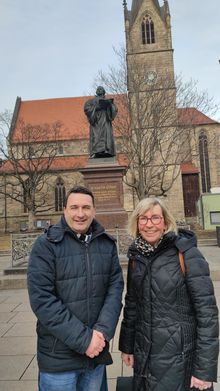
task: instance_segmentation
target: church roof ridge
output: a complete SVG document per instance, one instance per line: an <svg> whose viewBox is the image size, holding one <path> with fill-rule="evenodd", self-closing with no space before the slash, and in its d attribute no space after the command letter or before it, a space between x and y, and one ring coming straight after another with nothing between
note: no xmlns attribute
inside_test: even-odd
<svg viewBox="0 0 220 391"><path fill-rule="evenodd" d="M204 125L219 124L219 122L215 120L212 119L198 109L194 107L183 107L177 109L179 123L186 126L193 125Z"/></svg>

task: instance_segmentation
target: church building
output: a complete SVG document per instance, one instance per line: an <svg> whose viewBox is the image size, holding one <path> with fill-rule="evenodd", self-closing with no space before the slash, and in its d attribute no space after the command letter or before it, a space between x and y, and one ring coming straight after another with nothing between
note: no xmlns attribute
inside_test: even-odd
<svg viewBox="0 0 220 391"><path fill-rule="evenodd" d="M152 179L152 166L157 172L158 183L165 174L167 190L163 196L178 221L197 222L199 213L198 202L202 194L209 194L213 188L220 188L220 124L194 107L177 107L176 82L174 64L174 50L172 43L171 16L168 1L164 0L162 5L158 0L133 0L130 10L125 0L123 3L124 13L126 57L127 65L127 94L130 112L126 114L131 118L131 133L140 138L143 148L145 136L149 138L148 149L151 142L149 135L156 135L161 142L151 148L152 156L152 160L148 160L145 178L146 186ZM64 198L67 191L75 184L84 184L83 170L88 164L89 125L83 109L86 101L91 97L83 96L81 97L59 98L27 101L17 98L9 136L10 143L17 149L18 156L22 156L21 152L25 146L21 131L21 123L45 128L46 123L52 130L52 124L59 124L59 130L54 137L45 131L35 143L56 143L56 155L46 174L48 204L50 208L39 209L35 217L35 226L41 228L57 221L62 212ZM6 194L0 194L0 231L21 231L26 229L28 217L27 209L24 203L20 203L7 194L14 167L9 161L3 161L0 168L0 180L7 190ZM130 161L121 145L121 135L118 131L121 116L125 115L125 110L121 107L120 96L113 96L118 108L117 117L113 124L117 164L123 168L128 176ZM123 183L123 206L128 215L133 210L138 198L133 188ZM166 172L159 169L163 164L166 168ZM170 139L178 140L171 146ZM175 154L179 159L173 163ZM150 195L158 194L152 189ZM35 153L33 144L32 155L32 159ZM163 154L171 148L170 153ZM146 150L147 157L151 154ZM171 180L175 174L175 181Z"/></svg>

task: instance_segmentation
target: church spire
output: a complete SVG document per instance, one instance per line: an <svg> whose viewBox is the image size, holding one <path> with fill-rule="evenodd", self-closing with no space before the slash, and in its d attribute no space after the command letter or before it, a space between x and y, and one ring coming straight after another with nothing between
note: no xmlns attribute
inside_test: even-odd
<svg viewBox="0 0 220 391"><path fill-rule="evenodd" d="M127 1L125 0L123 0L124 14L126 20L127 16L128 10L127 7Z"/></svg>
<svg viewBox="0 0 220 391"><path fill-rule="evenodd" d="M167 0L164 0L164 15L165 19L168 29L172 30L171 29L171 18L170 14L169 5ZM171 30L170 32L170 41L171 39Z"/></svg>

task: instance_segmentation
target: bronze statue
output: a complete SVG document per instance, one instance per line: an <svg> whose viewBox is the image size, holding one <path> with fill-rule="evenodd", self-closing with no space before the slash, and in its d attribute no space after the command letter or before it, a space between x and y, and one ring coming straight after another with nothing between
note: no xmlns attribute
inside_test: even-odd
<svg viewBox="0 0 220 391"><path fill-rule="evenodd" d="M113 135L112 122L116 116L118 110L115 104L113 99L105 99L105 90L103 87L99 86L96 91L96 95L95 98L89 100L85 103L84 107L84 111L87 117L90 124L90 136L89 149L90 157L93 158L110 157L115 156L115 147Z"/></svg>

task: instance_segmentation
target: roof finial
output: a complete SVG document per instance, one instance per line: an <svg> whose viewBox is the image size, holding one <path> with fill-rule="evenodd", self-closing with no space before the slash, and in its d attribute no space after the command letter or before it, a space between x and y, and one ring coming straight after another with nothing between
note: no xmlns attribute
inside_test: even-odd
<svg viewBox="0 0 220 391"><path fill-rule="evenodd" d="M126 8L127 7L127 3L126 0L123 0L123 7Z"/></svg>

